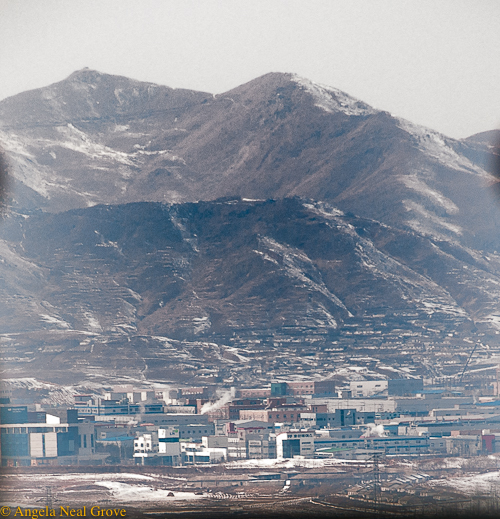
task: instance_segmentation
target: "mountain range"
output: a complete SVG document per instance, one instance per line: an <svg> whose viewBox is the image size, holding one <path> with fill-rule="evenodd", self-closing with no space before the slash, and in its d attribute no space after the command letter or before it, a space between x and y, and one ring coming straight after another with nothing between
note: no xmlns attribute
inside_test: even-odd
<svg viewBox="0 0 500 519"><path fill-rule="evenodd" d="M32 372L34 363L77 371L96 354L95 367L102 366L107 344L120 345L115 368L144 363L146 344L155 344L154 364L149 360L150 377L152 364L159 365L166 339L185 346L188 358L204 344L227 347L217 362L245 363L241 353L250 339L271 345L301 342L354 348L353 333L381 346L380 337L400 336L400 341L434 347L455 337L457 347L485 336L491 344L498 344L500 280L499 232L500 208L495 194L497 150L494 131L458 141L371 107L334 88L316 84L297 75L271 73L220 95L165 87L83 69L59 83L0 101L0 141L9 161L10 209L0 230L0 290L4 304L0 310L0 338L6 358L23 375Z"/></svg>

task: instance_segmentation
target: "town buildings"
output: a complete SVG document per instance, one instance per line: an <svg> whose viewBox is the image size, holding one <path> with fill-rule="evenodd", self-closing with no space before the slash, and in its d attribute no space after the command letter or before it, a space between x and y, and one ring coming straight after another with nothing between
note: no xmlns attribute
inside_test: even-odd
<svg viewBox="0 0 500 519"><path fill-rule="evenodd" d="M200 387L163 391L145 388L117 387L99 394L75 394L72 407L45 409L38 403L18 405L14 391L0 407L1 465L6 466L116 464L163 465L210 464L242 459L304 458L325 457L356 458L371 452L381 452L388 456L472 456L500 451L500 403L495 396L474 398L459 392L424 388L422 380L409 379L404 382L387 380L352 381L335 391L333 381L273 382L267 388L226 390L223 398L217 398L217 388Z"/></svg>

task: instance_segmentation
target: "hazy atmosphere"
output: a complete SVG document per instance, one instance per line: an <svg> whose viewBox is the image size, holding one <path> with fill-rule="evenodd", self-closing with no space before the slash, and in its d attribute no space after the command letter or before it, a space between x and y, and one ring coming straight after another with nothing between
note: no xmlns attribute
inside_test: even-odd
<svg viewBox="0 0 500 519"><path fill-rule="evenodd" d="M500 518L500 196L499 1L439 0L198 0L0 0L0 477L1 517L126 517L131 519L265 517Z"/></svg>
<svg viewBox="0 0 500 519"><path fill-rule="evenodd" d="M500 79L500 32L498 28L500 5L496 0L473 1L469 0L414 1L298 0L207 0L202 2L189 0L106 1L0 0L0 64L2 72L0 99L61 80L76 70L86 67L104 72L176 87L220 93L268 72L293 72L317 82L336 87L378 108L458 138L498 127L500 120L500 99L497 92Z"/></svg>

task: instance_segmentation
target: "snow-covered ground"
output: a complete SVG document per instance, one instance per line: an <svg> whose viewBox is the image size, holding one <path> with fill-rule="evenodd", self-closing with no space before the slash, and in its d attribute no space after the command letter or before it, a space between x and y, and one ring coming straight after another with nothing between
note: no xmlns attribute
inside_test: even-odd
<svg viewBox="0 0 500 519"><path fill-rule="evenodd" d="M468 495L472 495L482 493L494 495L500 491L500 471L494 471L481 474L466 476L454 477L446 479L434 480L429 482L430 485L435 488L444 487L458 491Z"/></svg>
<svg viewBox="0 0 500 519"><path fill-rule="evenodd" d="M225 464L225 467L229 469L250 469L254 468L271 469L311 468L318 468L336 466L360 464L364 466L366 462L358 460L348 460L328 458L329 459L295 459L257 459L233 461Z"/></svg>
<svg viewBox="0 0 500 519"><path fill-rule="evenodd" d="M70 473L68 474L23 474L10 479L9 483L14 483L19 489L15 494L9 493L4 500L7 505L18 506L22 504L32 504L33 500L40 503L40 495L45 495L46 488L50 487L57 504L66 502L94 504L104 501L132 505L140 503L160 503L165 504L178 501L183 502L204 499L211 497L207 493L195 492L191 490L183 491L167 488L172 485L177 486L185 483L185 478L129 473ZM0 485L7 490L7 487L0 477Z"/></svg>
<svg viewBox="0 0 500 519"><path fill-rule="evenodd" d="M327 112L341 112L347 115L364 116L377 113L377 111L365 103L350 96L341 90L326 85L314 83L313 81L294 74L291 79L312 95L315 101L315 105Z"/></svg>
<svg viewBox="0 0 500 519"><path fill-rule="evenodd" d="M162 489L157 489L153 486L146 485L139 485L131 483L126 483L118 481L111 481L107 480L94 483L97 485L105 487L111 494L111 499L114 501L131 503L141 501L157 501L180 500L184 501L188 500L203 499L207 497L207 494L196 494L193 492L181 492Z"/></svg>

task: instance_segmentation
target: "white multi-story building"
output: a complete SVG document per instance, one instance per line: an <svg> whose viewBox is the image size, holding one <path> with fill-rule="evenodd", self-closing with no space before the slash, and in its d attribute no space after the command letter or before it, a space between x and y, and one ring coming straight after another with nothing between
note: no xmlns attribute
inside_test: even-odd
<svg viewBox="0 0 500 519"><path fill-rule="evenodd" d="M280 433L276 435L276 451L278 459L289 458L296 456L312 457L315 451L314 442L315 433L311 430L301 429L292 429L292 430Z"/></svg>
<svg viewBox="0 0 500 519"><path fill-rule="evenodd" d="M156 431L145 433L137 437L134 441L134 458L143 464L177 465L181 463L181 452L179 440L179 429L173 425L172 427L160 428Z"/></svg>
<svg viewBox="0 0 500 519"><path fill-rule="evenodd" d="M228 447L207 447L203 444L186 442L182 442L181 447L184 463L189 464L210 464L219 463L227 460L228 456ZM204 444L208 444L206 440Z"/></svg>
<svg viewBox="0 0 500 519"><path fill-rule="evenodd" d="M179 434L179 429L174 426L164 428L158 428L159 454L163 456L170 456L181 459L180 458L181 453L180 449Z"/></svg>
<svg viewBox="0 0 500 519"><path fill-rule="evenodd" d="M151 432L149 433L145 433L137 437L134 441L134 457L145 457L153 455L159 452L158 432Z"/></svg>

